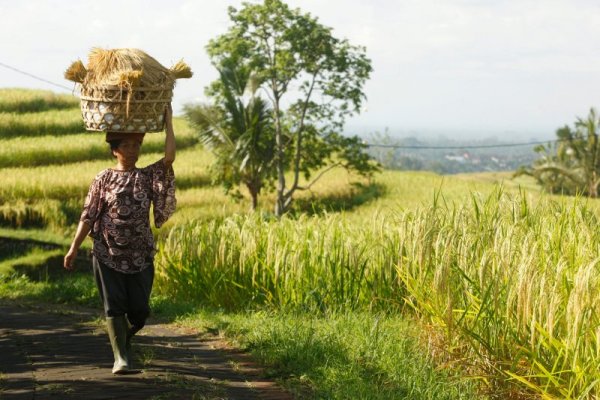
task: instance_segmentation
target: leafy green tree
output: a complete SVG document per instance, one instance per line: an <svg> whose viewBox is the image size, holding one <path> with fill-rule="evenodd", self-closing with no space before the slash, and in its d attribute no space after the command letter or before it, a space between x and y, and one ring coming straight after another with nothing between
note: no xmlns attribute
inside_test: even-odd
<svg viewBox="0 0 600 400"><path fill-rule="evenodd" d="M586 195L594 198L598 197L600 181L600 144L598 138L598 133L600 125L600 120L597 112L593 107L586 118L577 118L572 130L568 125L556 130L557 141L547 146L540 145L535 150L542 156L530 167L522 167L516 175L526 174L535 177L539 184L551 193L578 194Z"/></svg>
<svg viewBox="0 0 600 400"><path fill-rule="evenodd" d="M272 113L267 104L257 93L256 80L247 69L228 66L221 69L218 90L213 93L214 104L186 105L184 111L189 121L199 128L201 141L212 150L216 157L216 161L212 168L216 180L222 183L229 193L241 183L246 186L251 197L253 211L257 207L259 194L265 185L274 184L273 164L275 145L273 132Z"/></svg>
<svg viewBox="0 0 600 400"><path fill-rule="evenodd" d="M230 7L228 11L233 24L227 32L210 41L206 49L214 65L220 69L233 65L249 71L255 71L258 88L267 95L272 112L275 146L274 165L276 172L276 214L281 215L288 210L296 191L310 188L329 169L341 166L368 176L378 169L366 152L366 147L358 137L348 138L339 134L347 117L359 112L364 99L363 86L372 71L370 60L366 57L364 48L350 45L348 41L335 38L330 29L320 24L316 18L297 9L291 10L282 0L264 0L262 4L244 3L240 10ZM221 82L214 82L209 92L217 96L223 89ZM291 183L286 181L286 174L291 171ZM303 184L300 180L301 175L308 183ZM313 176L316 170L322 170L317 176Z"/></svg>

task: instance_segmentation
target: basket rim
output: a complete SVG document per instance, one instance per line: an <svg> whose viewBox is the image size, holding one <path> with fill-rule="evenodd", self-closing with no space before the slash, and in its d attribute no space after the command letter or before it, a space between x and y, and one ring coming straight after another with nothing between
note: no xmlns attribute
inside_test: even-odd
<svg viewBox="0 0 600 400"><path fill-rule="evenodd" d="M117 100L104 97L100 97L80 96L80 100L91 101L99 101L109 103L123 103L138 104L149 103L147 104L155 103L159 103L170 102L170 100L165 97L165 98L156 99L152 100L138 100L132 99L128 101L127 99L123 99Z"/></svg>
<svg viewBox="0 0 600 400"><path fill-rule="evenodd" d="M129 88L127 88L115 85L81 85L82 90L93 90L91 89L100 90L114 90L127 92L131 90L132 91L161 91L168 90L172 91L174 89L170 85L160 86L136 86Z"/></svg>

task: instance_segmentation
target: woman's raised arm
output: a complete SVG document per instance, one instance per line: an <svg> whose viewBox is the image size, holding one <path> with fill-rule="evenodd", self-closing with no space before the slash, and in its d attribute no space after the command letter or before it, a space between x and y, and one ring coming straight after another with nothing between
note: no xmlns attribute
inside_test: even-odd
<svg viewBox="0 0 600 400"><path fill-rule="evenodd" d="M166 132L165 147L165 153L164 162L166 166L170 166L174 162L176 153L176 146L172 120L173 113L171 104L169 104L165 111L165 128Z"/></svg>

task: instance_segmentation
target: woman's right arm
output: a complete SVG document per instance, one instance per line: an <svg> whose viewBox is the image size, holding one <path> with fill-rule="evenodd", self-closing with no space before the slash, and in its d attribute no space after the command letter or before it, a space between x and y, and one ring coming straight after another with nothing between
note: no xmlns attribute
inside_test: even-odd
<svg viewBox="0 0 600 400"><path fill-rule="evenodd" d="M74 238L70 248L68 252L64 258L64 268L68 270L74 269L74 261L77 255L77 253L82 243L91 230L90 226L84 221L80 221Z"/></svg>

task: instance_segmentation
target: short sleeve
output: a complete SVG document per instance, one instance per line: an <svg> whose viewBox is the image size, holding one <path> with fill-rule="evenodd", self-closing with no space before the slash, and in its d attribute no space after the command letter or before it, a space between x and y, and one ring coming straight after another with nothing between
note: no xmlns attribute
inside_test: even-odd
<svg viewBox="0 0 600 400"><path fill-rule="evenodd" d="M90 236L94 237L98 235L100 231L100 216L102 212L103 187L102 182L103 174L98 174L91 184L85 200L82 213L79 220L89 225L91 229Z"/></svg>
<svg viewBox="0 0 600 400"><path fill-rule="evenodd" d="M162 158L161 160L145 168L145 172L151 177L152 184L153 213L155 226L159 228L165 223L174 212L176 207L175 186L175 177L172 165L166 166Z"/></svg>

